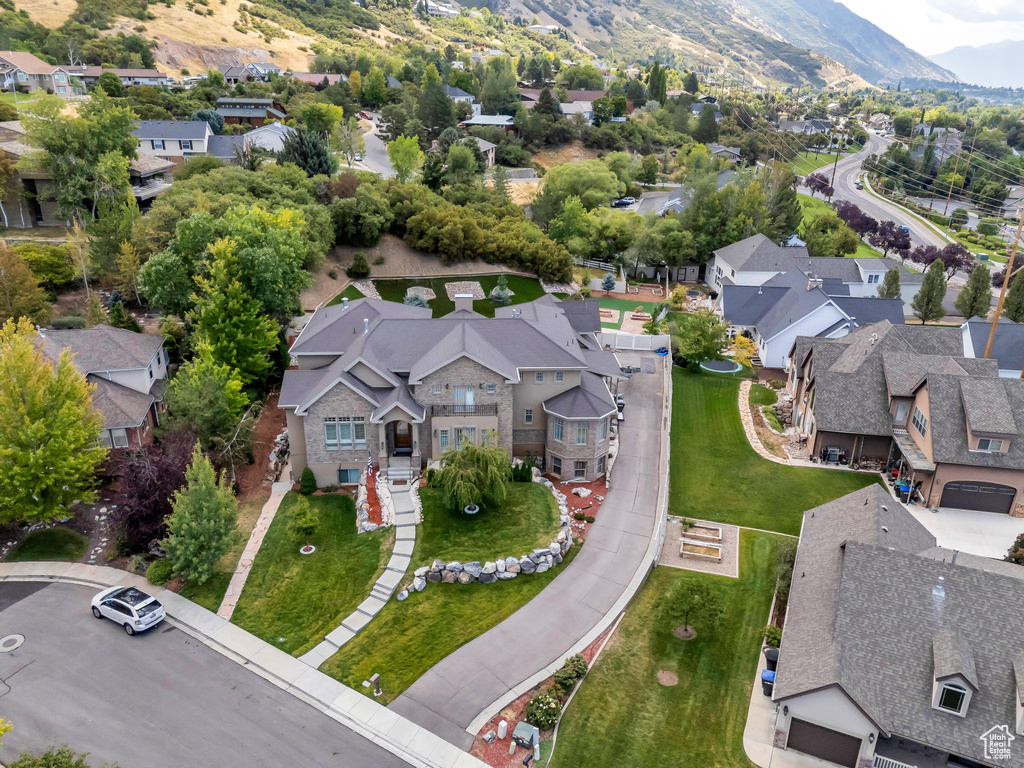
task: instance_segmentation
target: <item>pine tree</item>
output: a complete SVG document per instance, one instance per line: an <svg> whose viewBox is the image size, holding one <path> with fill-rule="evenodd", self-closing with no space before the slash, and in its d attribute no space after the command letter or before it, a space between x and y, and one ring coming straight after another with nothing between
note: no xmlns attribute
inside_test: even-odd
<svg viewBox="0 0 1024 768"><path fill-rule="evenodd" d="M711 105L705 105L701 113L697 128L694 132L693 138L700 143L709 144L718 140L719 136L719 129L715 119L715 108Z"/></svg>
<svg viewBox="0 0 1024 768"><path fill-rule="evenodd" d="M117 302L110 307L108 324L112 327L118 328L140 333L142 330L134 316L123 303Z"/></svg>
<svg viewBox="0 0 1024 768"><path fill-rule="evenodd" d="M888 270L882 283L878 290L878 297L886 299L892 299L901 298L901 288L899 270L895 268Z"/></svg>
<svg viewBox="0 0 1024 768"><path fill-rule="evenodd" d="M508 185L508 175L506 170L503 166L497 165L492 176L493 180L495 193L507 199L509 194Z"/></svg>
<svg viewBox="0 0 1024 768"><path fill-rule="evenodd" d="M271 368L271 353L278 345L278 328L276 323L267 316L260 302L250 296L238 278L238 265L235 241L224 237L209 247L213 261L210 278L196 278L201 290L193 315L197 338L210 346L214 360L237 370L244 384L249 385L263 377Z"/></svg>
<svg viewBox="0 0 1024 768"><path fill-rule="evenodd" d="M533 113L548 115L557 115L560 111L560 107L549 89L545 87L540 94L537 102L533 108Z"/></svg>
<svg viewBox="0 0 1024 768"><path fill-rule="evenodd" d="M689 72L684 80L684 90L688 91L691 94L696 95L699 89L699 83L695 72Z"/></svg>
<svg viewBox="0 0 1024 768"><path fill-rule="evenodd" d="M1024 323L1024 272L1011 278L1007 294L1004 300L1002 315L1004 317L1018 323Z"/></svg>
<svg viewBox="0 0 1024 768"><path fill-rule="evenodd" d="M308 176L323 175L331 176L338 170L337 160L331 152L326 139L321 133L309 131L302 127L298 127L293 133L289 133L283 141L281 149L278 153L278 162L282 164L288 162L293 163L304 170Z"/></svg>
<svg viewBox="0 0 1024 768"><path fill-rule="evenodd" d="M446 94L441 79L435 66L431 64L425 68L421 83L421 87L416 115L426 128L428 138L437 138L446 128L454 127L455 123L453 104Z"/></svg>
<svg viewBox="0 0 1024 768"><path fill-rule="evenodd" d="M967 320L976 316L983 319L987 318L991 305L991 272L985 264L978 264L971 273L959 296L954 301L954 305Z"/></svg>
<svg viewBox="0 0 1024 768"><path fill-rule="evenodd" d="M614 290L616 281L614 275L610 272L604 276L602 283L602 287L606 292L610 292Z"/></svg>
<svg viewBox="0 0 1024 768"><path fill-rule="evenodd" d="M927 268L921 287L912 302L912 308L916 317L921 320L922 324L942 318L945 314L942 304L946 291L945 271L942 261L937 259Z"/></svg>
<svg viewBox="0 0 1024 768"><path fill-rule="evenodd" d="M168 518L168 536L162 543L175 574L185 576L193 583L202 584L211 576L218 561L229 550L237 516L237 501L223 477L218 479L212 464L196 444L190 465L185 474L186 485L174 495L172 514Z"/></svg>

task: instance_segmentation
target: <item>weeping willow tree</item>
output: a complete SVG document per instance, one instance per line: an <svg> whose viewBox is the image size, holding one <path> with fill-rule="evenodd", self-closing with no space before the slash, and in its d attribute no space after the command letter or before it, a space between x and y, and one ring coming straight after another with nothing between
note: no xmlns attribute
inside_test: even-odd
<svg viewBox="0 0 1024 768"><path fill-rule="evenodd" d="M483 507L498 506L506 499L507 485L511 475L511 464L505 449L498 446L479 446L466 442L459 447L447 450L441 457L441 468L438 473L436 484L441 491L443 504L455 512L473 504Z"/></svg>

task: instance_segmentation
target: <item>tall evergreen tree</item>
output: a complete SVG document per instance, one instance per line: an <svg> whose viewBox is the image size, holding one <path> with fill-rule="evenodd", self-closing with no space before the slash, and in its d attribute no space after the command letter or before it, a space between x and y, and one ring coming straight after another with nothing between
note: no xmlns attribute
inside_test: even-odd
<svg viewBox="0 0 1024 768"><path fill-rule="evenodd" d="M916 317L921 320L922 324L942 318L945 314L942 304L946 291L945 270L941 260L936 260L927 268L921 287L912 302L912 308Z"/></svg>
<svg viewBox="0 0 1024 768"><path fill-rule="evenodd" d="M695 72L691 71L685 77L683 85L684 90L694 95L699 91L699 83Z"/></svg>
<svg viewBox="0 0 1024 768"><path fill-rule="evenodd" d="M552 115L560 114L560 107L549 89L545 87L540 93L537 103L533 107L532 111L537 114Z"/></svg>
<svg viewBox="0 0 1024 768"><path fill-rule="evenodd" d="M431 64L425 68L421 81L421 86L417 110L417 116L424 125L428 139L437 138L446 128L455 126L455 118L453 104L445 92L443 84L435 66Z"/></svg>
<svg viewBox="0 0 1024 768"><path fill-rule="evenodd" d="M985 264L978 264L971 273L963 289L954 301L954 305L963 315L967 319L974 317L987 318L991 305L991 272Z"/></svg>
<svg viewBox="0 0 1024 768"><path fill-rule="evenodd" d="M1008 290L1004 302L1002 316L1015 322L1020 323L1024 323L1024 271L1011 278Z"/></svg>
<svg viewBox="0 0 1024 768"><path fill-rule="evenodd" d="M719 128L715 118L715 109L713 105L707 104L702 110L697 127L694 132L693 138L700 143L709 144L718 140L719 136Z"/></svg>
<svg viewBox="0 0 1024 768"><path fill-rule="evenodd" d="M895 299L901 297L901 287L899 270L895 268L888 270L883 281L878 290L878 297L888 299Z"/></svg>
<svg viewBox="0 0 1024 768"><path fill-rule="evenodd" d="M506 170L503 166L497 165L493 174L494 191L501 196L507 198L509 194L508 185L508 175Z"/></svg>
<svg viewBox="0 0 1024 768"><path fill-rule="evenodd" d="M326 138L322 133L310 131L303 127L298 127L295 132L287 135L283 141L281 149L278 153L278 163L293 163L306 172L307 176L324 175L331 176L337 171L338 167L337 161L330 149Z"/></svg>

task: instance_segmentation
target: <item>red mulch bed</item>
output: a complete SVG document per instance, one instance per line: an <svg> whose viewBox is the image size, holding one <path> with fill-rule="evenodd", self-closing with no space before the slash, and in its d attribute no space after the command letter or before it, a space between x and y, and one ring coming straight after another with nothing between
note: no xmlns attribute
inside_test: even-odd
<svg viewBox="0 0 1024 768"><path fill-rule="evenodd" d="M513 755L508 754L511 736L517 723L525 719L522 715L527 703L541 690L553 685L553 678L548 678L539 686L515 700L482 727L475 739L470 754L495 768L518 768L527 754L526 748L518 747ZM590 667L599 649L611 631L611 626L581 653ZM507 734L505 740L497 739L489 745L483 739L483 735L492 730L497 731L499 722L504 719L508 725ZM549 731L541 731L540 736L542 742L550 739L553 733Z"/></svg>
<svg viewBox="0 0 1024 768"><path fill-rule="evenodd" d="M236 474L239 490L237 496L240 504L256 498L269 498L272 483L269 478L269 456L274 447L275 438L286 428L285 412L278 408L279 390L273 390L267 397L255 426L253 438L253 451L255 458L254 464L239 467Z"/></svg>
<svg viewBox="0 0 1024 768"><path fill-rule="evenodd" d="M573 537L581 541L585 540L591 525L584 520L578 521L573 517L577 512L581 512L585 515L597 517L604 497L607 493L607 485L604 477L590 482L564 482L554 476L545 475L546 479L550 480L561 493L565 494L570 515ZM586 488L591 490L591 495L583 498L571 493L576 488Z"/></svg>
<svg viewBox="0 0 1024 768"><path fill-rule="evenodd" d="M376 489L376 474L378 467L374 466L369 474L367 482L367 500L369 504L369 522L379 525L382 525L382 511L380 501Z"/></svg>

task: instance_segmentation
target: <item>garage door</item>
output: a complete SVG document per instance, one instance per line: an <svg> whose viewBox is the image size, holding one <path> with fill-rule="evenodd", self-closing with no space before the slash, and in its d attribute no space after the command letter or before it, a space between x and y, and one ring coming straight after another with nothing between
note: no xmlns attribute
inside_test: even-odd
<svg viewBox="0 0 1024 768"><path fill-rule="evenodd" d="M1008 514L1011 510L1016 491L1011 487L1001 485L985 484L974 482L953 482L945 484L939 506L957 509L975 510Z"/></svg>
<svg viewBox="0 0 1024 768"><path fill-rule="evenodd" d="M862 739L798 719L792 718L786 749L792 749L843 766L856 767Z"/></svg>

